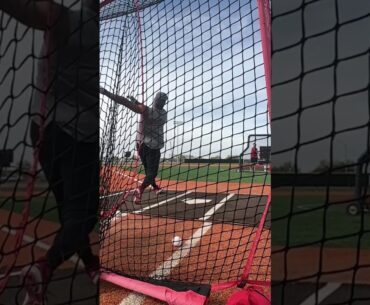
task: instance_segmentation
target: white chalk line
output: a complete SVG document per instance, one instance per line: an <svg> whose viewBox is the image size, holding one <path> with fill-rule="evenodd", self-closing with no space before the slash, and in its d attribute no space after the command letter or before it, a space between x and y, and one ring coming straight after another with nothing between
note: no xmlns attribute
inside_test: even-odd
<svg viewBox="0 0 370 305"><path fill-rule="evenodd" d="M133 211L128 213L119 211L116 212L116 218L126 217L127 215L132 214L140 214L145 211L158 207L164 204L175 200L176 199L186 196L193 192L194 191L188 191L186 192L173 197L169 198L158 203L153 204L145 207L138 210Z"/></svg>
<svg viewBox="0 0 370 305"><path fill-rule="evenodd" d="M191 238L184 242L183 246L178 250L173 253L172 256L159 266L155 271L151 273L150 277L163 278L167 277L171 273L172 269L178 266L183 258L185 258L190 252L193 247L197 246L201 239L212 227L212 222L204 222L202 226L193 234ZM119 305L140 305L145 301L145 296L132 292L119 303ZM221 208L228 200L232 198L236 194L230 194L224 198L212 208L202 217L197 220L201 221L205 221L211 218L215 214L217 210Z"/></svg>
<svg viewBox="0 0 370 305"><path fill-rule="evenodd" d="M319 304L329 296L341 287L342 283L328 283L316 292L311 295L305 300L299 305L317 305Z"/></svg>
<svg viewBox="0 0 370 305"><path fill-rule="evenodd" d="M23 241L27 243L34 243L34 246L41 249L45 251L47 251L52 247L44 242L40 241L35 242L35 238L32 237L28 235L24 234L23 237ZM69 260L74 263L78 263L78 267L83 268L84 264L79 259L77 255L73 255ZM5 233L10 234L14 236L17 234L17 230L11 229L4 227L0 230ZM18 271L10 273L10 276L18 276L21 272L22 271ZM0 278L6 277L5 276L5 274L0 274Z"/></svg>

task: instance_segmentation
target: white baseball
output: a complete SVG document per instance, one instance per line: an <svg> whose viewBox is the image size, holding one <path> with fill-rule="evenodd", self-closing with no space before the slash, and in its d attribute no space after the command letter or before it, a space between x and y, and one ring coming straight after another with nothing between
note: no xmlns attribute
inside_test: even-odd
<svg viewBox="0 0 370 305"><path fill-rule="evenodd" d="M180 247L182 243L182 242L181 238L179 236L175 236L172 240L172 242L175 247Z"/></svg>

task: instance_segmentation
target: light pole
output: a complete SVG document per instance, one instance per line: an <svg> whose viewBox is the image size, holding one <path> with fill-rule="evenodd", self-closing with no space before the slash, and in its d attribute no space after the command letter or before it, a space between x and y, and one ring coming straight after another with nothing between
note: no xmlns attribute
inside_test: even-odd
<svg viewBox="0 0 370 305"><path fill-rule="evenodd" d="M175 134L175 147L176 145L176 141L177 143L177 155L178 163L180 159L179 154L179 149L178 144L179 146L178 140L176 140L176 131L177 127L182 125L185 123L182 121L176 121L174 122L175 130L174 128Z"/></svg>

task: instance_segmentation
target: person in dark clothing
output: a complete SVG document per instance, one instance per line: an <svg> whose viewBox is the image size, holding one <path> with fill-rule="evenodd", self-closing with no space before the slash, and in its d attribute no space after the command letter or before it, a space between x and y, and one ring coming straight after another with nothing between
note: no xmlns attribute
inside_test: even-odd
<svg viewBox="0 0 370 305"><path fill-rule="evenodd" d="M144 191L148 186L152 186L153 190L159 195L163 190L157 185L155 180L157 176L159 167L161 154L160 151L164 146L164 126L167 121L167 112L163 109L169 97L163 92L159 92L155 95L152 107L149 107L139 103L133 97L127 98L110 93L106 89L101 88L100 92L110 98L117 103L122 105L137 113L142 115L139 126L137 136L137 149L141 160L145 170L145 177L140 187L135 190L134 197L134 201L136 204L140 204L142 195Z"/></svg>
<svg viewBox="0 0 370 305"><path fill-rule="evenodd" d="M54 271L65 261L77 253L83 262L91 279L97 284L99 273L99 257L93 254L91 247L89 236L98 220L99 188L99 94L98 90L99 74L99 39L98 4L93 0L81 0L81 10L72 10L52 1L13 0L0 2L0 9L28 27L44 31L44 40L37 66L37 74L34 84L31 106L31 141L43 171L56 200L59 215L60 227L50 248L45 255L30 266L24 267L21 273L22 281L25 285L26 294L22 305L31 305L44 304L48 284Z"/></svg>

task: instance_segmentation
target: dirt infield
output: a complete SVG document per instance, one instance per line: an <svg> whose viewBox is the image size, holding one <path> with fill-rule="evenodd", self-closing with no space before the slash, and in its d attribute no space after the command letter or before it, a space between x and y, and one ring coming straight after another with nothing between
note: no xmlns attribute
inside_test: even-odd
<svg viewBox="0 0 370 305"><path fill-rule="evenodd" d="M21 223L22 215L17 213L4 210L0 210L0 217L3 221L0 232L1 257L0 264L0 272L2 280L4 273L10 269L11 275L9 279L9 285L5 288L4 297L7 302L4 304L12 304L9 300L19 299L21 289L19 279L19 274L20 269L31 264L44 255L51 245L59 228L59 224L54 222L38 218L29 219L24 235L22 237L22 245L17 255L15 249L19 225ZM82 281L86 282L88 280L86 275L83 270L78 273L75 270L77 261L75 256L72 259L65 262L57 269L55 282L52 281L50 290L55 293L54 297L59 300L62 298L70 299L68 292L63 293L62 286L67 284L62 281L67 280L66 276L60 274L70 274L68 280L71 282L76 281L75 277L82 273ZM84 295L91 293L94 289L91 283L87 283L87 288L80 291L74 291L74 301L81 298L80 292ZM90 235L94 253L98 253L99 243L99 235L95 232ZM0 297L0 303L4 299ZM90 304L87 302L81 304Z"/></svg>
<svg viewBox="0 0 370 305"><path fill-rule="evenodd" d="M183 222L162 219L158 220L143 216L139 222L143 226L137 226L137 229L127 234L127 228L133 220L131 215L127 219L114 222L111 229L115 232L114 239L109 242L111 249L106 248L102 256L103 261L107 260L108 264L115 265L124 272L128 271L146 276L160 265L162 261L171 256L175 250L171 243L171 237L179 231L185 239L190 237L201 223L195 225L192 221ZM208 282L227 280L230 276L238 278L242 272L249 254L251 243L241 244L240 241L244 239L253 240L255 233L255 228L236 227L231 225L223 225L219 224L214 226L202 238L199 244L192 249L190 254L181 260L180 264L171 270L169 277L173 280L210 283ZM100 287L100 304L107 305L125 304L130 305L152 305L167 304L148 297L143 296L102 281ZM252 268L251 280L271 281L270 258L269 244L258 249ZM237 291L236 287L211 294L208 305L224 305L233 292ZM153 227L159 228L156 239L150 238L150 234L154 234ZM127 246L122 254L122 249L114 248L120 242ZM265 230L261 239L268 239L269 230ZM127 261L121 257L127 257L127 251L132 261ZM165 226L158 226L158 221L163 224L167 222ZM161 244L163 251L157 247L157 243ZM264 292L269 296L271 291L268 289ZM147 244L142 251L142 242ZM141 247L134 246L140 241ZM269 276L262 276L263 272Z"/></svg>
<svg viewBox="0 0 370 305"><path fill-rule="evenodd" d="M14 266L15 270L33 262L33 261L41 256L45 254L45 250L37 246L33 239L46 244L50 244L58 229L59 225L55 223L47 221L39 220L32 221L26 228L25 235L29 237L25 240L24 239L23 245L17 257L14 256L14 252L16 240L16 228L18 228L22 218L20 214L13 213L4 210L0 210L0 217L6 225L2 225L0 233L0 241L2 252L2 259L0 265L0 272L6 268L6 266Z"/></svg>
<svg viewBox="0 0 370 305"><path fill-rule="evenodd" d="M6 267L4 266L14 265L14 271L37 260L40 256L44 255L47 249L45 248L50 246L60 226L58 223L53 222L41 219L32 219L27 225L23 239L23 244L17 257L14 256L14 248L16 240L16 228L18 228L21 221L22 215L3 210L0 210L0 218L6 221L6 225L1 226L0 237L0 243L2 247L2 258L0 267L0 271ZM92 233L91 236L94 249L96 253L98 250L98 237L97 233ZM63 266L63 268L67 268L73 266L73 263L67 261Z"/></svg>
<svg viewBox="0 0 370 305"><path fill-rule="evenodd" d="M134 274L139 277L146 277L177 250L172 244L172 238L176 235L181 236L184 241L190 239L194 233L205 224L199 221L180 221L173 219L158 218L139 215L128 215L113 222L110 229L111 233L105 240L101 250L101 260L104 267L128 274ZM202 230L206 231L198 243L193 245L189 253L184 256L176 267L171 268L171 273L165 277L172 280L207 284L239 279L243 271L252 243L255 238L256 228L225 224L209 224ZM263 281L270 281L271 270L269 264L271 244L268 238L270 231L265 229L260 238L268 242L257 250L255 260L253 265L259 268L252 280ZM159 275L166 270L159 270ZM122 248L118 245L126 245Z"/></svg>
<svg viewBox="0 0 370 305"><path fill-rule="evenodd" d="M256 234L256 230L267 196L270 192L270 186L245 183L211 183L207 182L162 180L158 183L167 190L165 198L170 198L185 192L193 192L186 197L202 198L213 201L203 205L187 205L180 199L158 206L163 199L152 199L148 193L140 208L129 201L121 210L121 216L113 220L101 251L102 263L108 268L127 274L144 277L164 277L171 280L195 283L215 283L239 279L242 273ZM109 284L102 282L100 288L100 301L102 305L151 305L163 303ZM264 228L250 274L250 280L271 281L270 261L271 241L270 229ZM110 172L111 179L106 184L105 194L111 196L115 193L120 194L123 190L136 188L141 183L143 176L114 167ZM227 299L237 289L229 289L212 295L208 304L215 305L225 304ZM199 220L216 206L219 201L230 193L234 194L238 199L226 201L224 206L207 221ZM190 241L191 247L179 250L172 245L173 235L181 236L185 244ZM138 209L146 210L140 215L136 214ZM263 204L256 198L262 198ZM239 223L232 223L236 218ZM269 296L269 288L265 292Z"/></svg>
<svg viewBox="0 0 370 305"><path fill-rule="evenodd" d="M348 249L309 247L305 247L287 250L282 248L273 247L272 254L272 261L273 265L272 274L274 281L285 280L295 280L316 281L319 276L319 282L329 282L352 283L355 278L356 284L365 284L370 285L370 250L358 249Z"/></svg>

